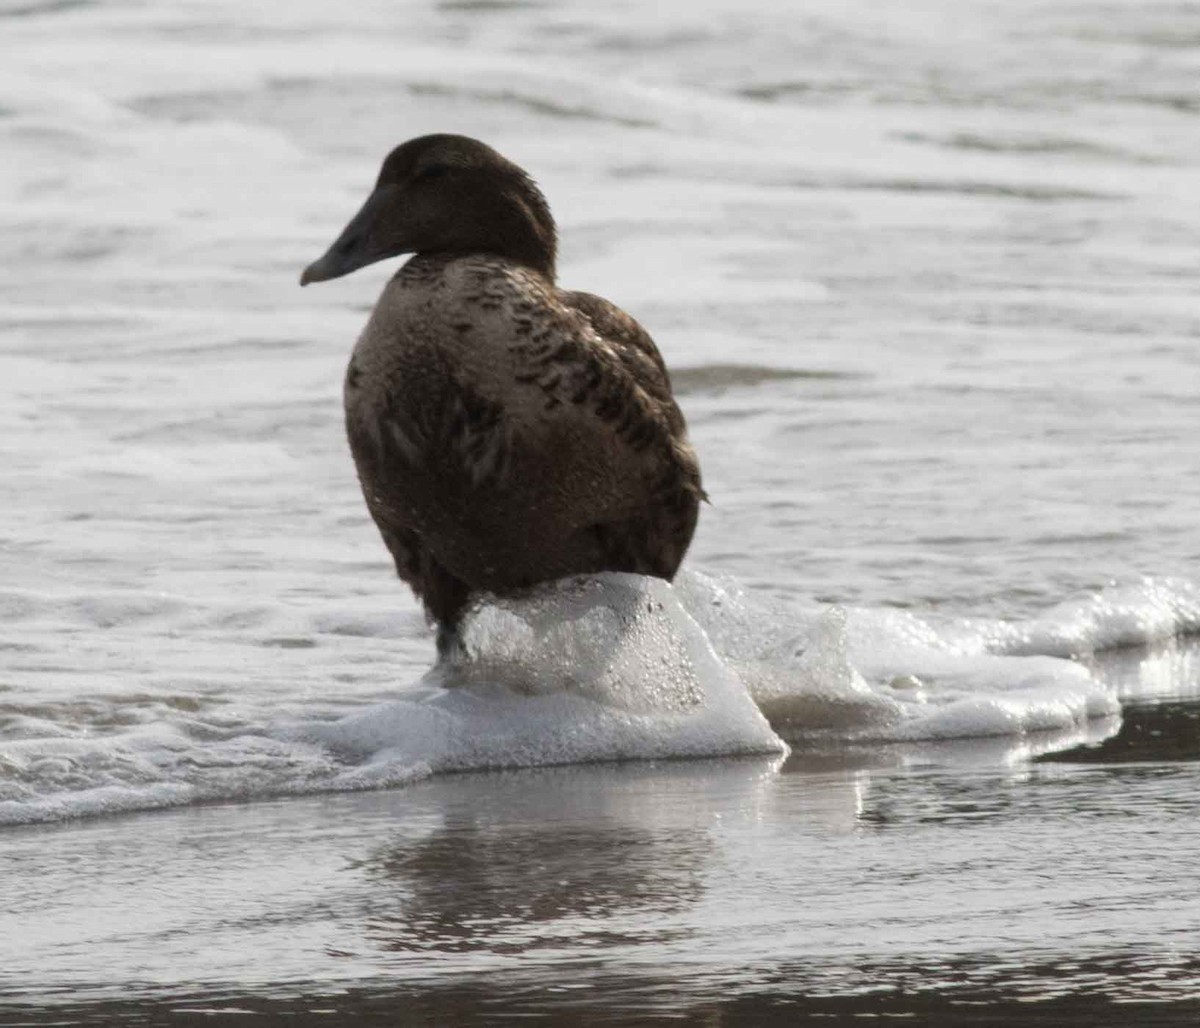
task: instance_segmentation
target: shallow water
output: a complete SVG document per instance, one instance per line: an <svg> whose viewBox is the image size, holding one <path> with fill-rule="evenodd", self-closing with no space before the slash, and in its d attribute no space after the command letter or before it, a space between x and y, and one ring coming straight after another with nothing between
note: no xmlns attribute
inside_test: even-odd
<svg viewBox="0 0 1200 1028"><path fill-rule="evenodd" d="M495 1013L653 1009L709 1018L787 1016L787 1003L832 1016L968 1000L1061 1002L1154 1001L1195 996L1192 833L1200 615L1196 275L1200 12L1179 3L868 3L647 5L559 3L324 4L0 3L1 222L9 253L0 288L0 853L8 893L0 936L0 995L37 1003L80 999L79 1018L103 1018L126 989L155 1017L226 994L282 1015L353 985L360 1015L397 1001L396 974L419 983L404 1002L460 1006L463 1022ZM427 130L480 136L536 173L561 223L563 284L608 295L646 323L670 363L712 495L679 588L609 579L477 609L468 659L430 673L431 637L368 521L342 436L339 379L352 342L390 266L300 293L295 279L356 208L389 146ZM530 771L550 763L720 755L738 759ZM590 993L550 992L576 971Z"/></svg>
<svg viewBox="0 0 1200 1028"><path fill-rule="evenodd" d="M1200 703L1136 704L1106 749L1069 750L1030 761L1027 747L949 743L800 752L790 758L599 765L438 777L402 790L199 807L50 828L11 828L4 859L10 894L5 999L11 1023L128 1023L143 1016L172 1022L205 1010L285 1019L432 1017L434 1023L486 1024L532 1016L598 1023L643 1023L656 1017L702 1023L784 1023L804 1012L833 1018L890 1013L950 1024L984 1012L1008 1024L1047 1023L1190 1023L1200 969L1193 949L1200 923L1195 860ZM1136 748L1150 736L1174 750L1171 762Z"/></svg>

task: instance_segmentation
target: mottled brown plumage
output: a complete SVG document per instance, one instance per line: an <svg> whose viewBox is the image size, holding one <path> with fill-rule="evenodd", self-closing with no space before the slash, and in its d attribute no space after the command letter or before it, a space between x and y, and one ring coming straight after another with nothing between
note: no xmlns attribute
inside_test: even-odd
<svg viewBox="0 0 1200 1028"><path fill-rule="evenodd" d="M345 381L346 427L365 498L402 577L422 599L428 612L443 628L452 629L473 591L507 593L565 575L615 569L672 579L692 538L702 493L698 465L660 353L636 320L604 299L555 287L555 228L546 202L528 175L485 145L465 137L441 135L412 139L387 156L374 192L328 253L306 270L301 284L337 277L371 262L402 253L416 253L387 284L354 350Z"/></svg>

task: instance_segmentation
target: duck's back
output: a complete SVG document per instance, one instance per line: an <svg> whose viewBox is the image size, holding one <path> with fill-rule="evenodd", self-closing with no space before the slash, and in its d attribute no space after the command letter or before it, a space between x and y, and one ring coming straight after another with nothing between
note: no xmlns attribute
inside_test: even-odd
<svg viewBox="0 0 1200 1028"><path fill-rule="evenodd" d="M693 534L701 491L698 466L656 347L633 319L597 296L560 291L533 271L497 257L414 257L388 285L357 345L347 373L345 395L348 434L367 502L403 577L424 599L435 619L452 624L469 592L479 589L502 593L568 574L618 569L672 578Z"/></svg>

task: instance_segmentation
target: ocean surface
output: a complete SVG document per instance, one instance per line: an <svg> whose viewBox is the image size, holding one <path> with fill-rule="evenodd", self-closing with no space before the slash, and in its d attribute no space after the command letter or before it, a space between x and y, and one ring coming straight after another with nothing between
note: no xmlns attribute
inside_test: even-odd
<svg viewBox="0 0 1200 1028"><path fill-rule="evenodd" d="M1200 126L1200 4L1149 0L701 2L116 2L0 0L0 898L0 1023L211 1023L216 1019L486 1024L501 1022L767 1024L893 1016L943 1023L1194 1023L1200 1011ZM435 130L481 137L538 178L560 223L562 285L608 296L650 329L669 364L712 499L675 585L620 574L548 585L525 597L476 604L460 659L436 666L432 635L367 517L342 430L341 379L354 339L395 261L301 292L296 280L358 207L392 145Z"/></svg>

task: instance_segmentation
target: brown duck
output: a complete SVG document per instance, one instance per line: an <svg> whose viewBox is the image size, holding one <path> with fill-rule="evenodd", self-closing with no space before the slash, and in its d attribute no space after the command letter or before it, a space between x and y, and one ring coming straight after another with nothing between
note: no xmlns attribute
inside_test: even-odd
<svg viewBox="0 0 1200 1028"><path fill-rule="evenodd" d="M439 645L445 648L473 592L504 594L566 575L612 570L672 579L692 539L702 493L699 468L661 356L649 335L630 315L596 295L562 290L555 285L556 228L544 197L528 174L487 146L466 136L432 135L405 142L386 157L373 192L326 254L305 269L300 284L329 280L395 255L414 254L389 281L355 347L345 378L344 401L349 440L367 505L403 579L416 592L439 627Z"/></svg>

